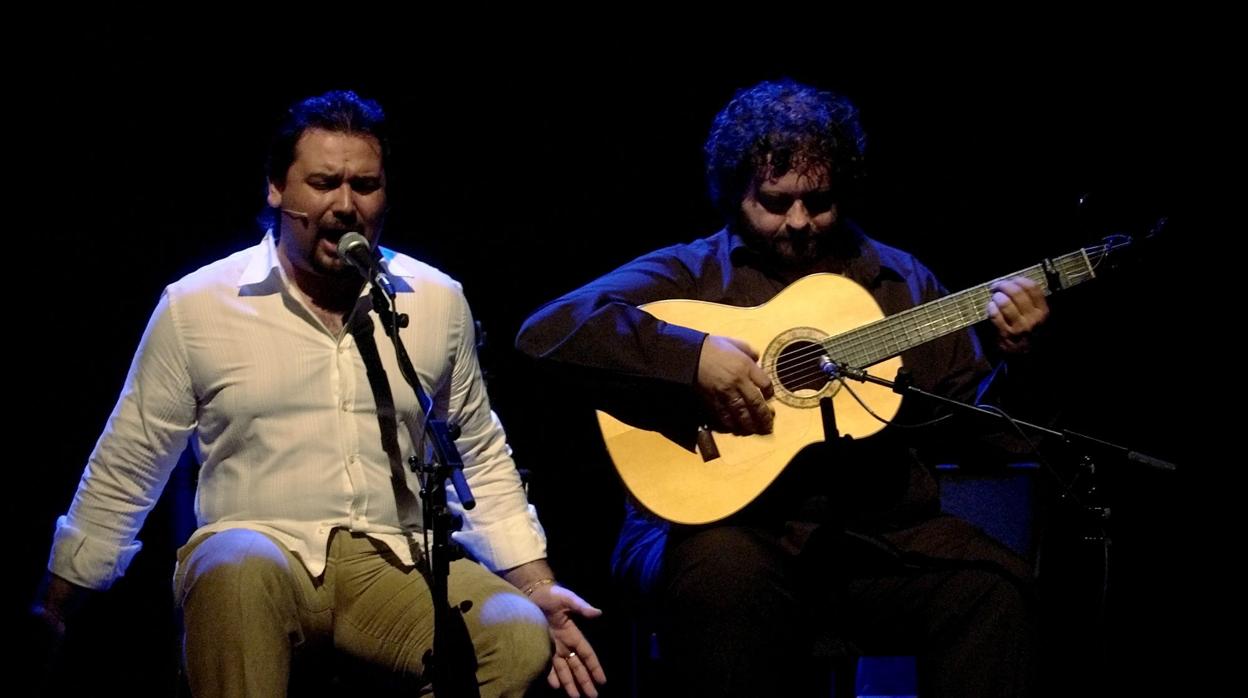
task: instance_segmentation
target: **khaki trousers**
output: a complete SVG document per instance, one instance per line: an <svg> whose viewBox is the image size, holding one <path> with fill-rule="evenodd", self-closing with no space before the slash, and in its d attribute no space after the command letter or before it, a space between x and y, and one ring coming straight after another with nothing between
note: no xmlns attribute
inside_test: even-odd
<svg viewBox="0 0 1248 698"><path fill-rule="evenodd" d="M283 696L286 692L293 653L308 649L329 647L401 677L417 695L430 691L424 663L433 646L434 615L431 593L422 567L407 568L384 546L363 535L337 529L330 538L326 570L321 578L312 578L298 558L265 534L245 529L232 529L205 537L179 549L173 591L184 618L184 663L193 696ZM481 696L522 696L530 682L544 670L552 652L546 621L540 610L504 580L473 561L459 560L452 562L447 594L476 655L476 680Z"/></svg>

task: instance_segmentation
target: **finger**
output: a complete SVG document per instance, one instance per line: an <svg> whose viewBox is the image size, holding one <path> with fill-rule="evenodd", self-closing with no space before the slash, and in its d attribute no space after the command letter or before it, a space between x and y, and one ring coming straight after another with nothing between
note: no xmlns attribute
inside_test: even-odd
<svg viewBox="0 0 1248 698"><path fill-rule="evenodd" d="M573 591L561 585L555 585L558 593L558 597L564 602L567 611L587 618L596 618L602 614L602 610L593 606Z"/></svg>
<svg viewBox="0 0 1248 698"><path fill-rule="evenodd" d="M601 609L592 606L578 597L575 599L575 603L570 607L570 611L584 618L595 618L600 617L603 613Z"/></svg>
<svg viewBox="0 0 1248 698"><path fill-rule="evenodd" d="M606 682L605 672L600 662L592 648L586 643L584 646L584 651L578 651L578 655L591 676L597 684L602 684Z"/></svg>
<svg viewBox="0 0 1248 698"><path fill-rule="evenodd" d="M750 385L744 394L746 408L748 412L748 422L754 429L749 433L768 433L772 431L774 419L774 411L767 402L763 392Z"/></svg>
<svg viewBox="0 0 1248 698"><path fill-rule="evenodd" d="M746 342L742 340L730 337L725 338L749 357L753 361L757 361L760 355Z"/></svg>
<svg viewBox="0 0 1248 698"><path fill-rule="evenodd" d="M562 686L569 696L573 698L579 698L579 692L576 687L575 679L572 672L567 659L561 656L555 656L552 660L553 670L557 675L559 686Z"/></svg>
<svg viewBox="0 0 1248 698"><path fill-rule="evenodd" d="M1020 315L1028 321L1028 329L1032 329L1048 315L1048 305L1044 290L1039 284L1027 277L1014 277L1004 284L998 289L1005 292L1019 311Z"/></svg>
<svg viewBox="0 0 1248 698"><path fill-rule="evenodd" d="M1043 295L1043 291L1040 291L1038 297L1033 298L1033 307L1037 310L1043 313L1043 316L1048 316L1049 308L1047 301L1047 297Z"/></svg>
<svg viewBox="0 0 1248 698"><path fill-rule="evenodd" d="M734 424L731 416L721 411L717 411L713 421L709 426L716 431L724 433L735 433L738 427Z"/></svg>
<svg viewBox="0 0 1248 698"><path fill-rule="evenodd" d="M566 660L572 671L574 678L582 691L591 698L596 698L597 694L596 688L591 676L580 656L575 653L571 653Z"/></svg>
<svg viewBox="0 0 1248 698"><path fill-rule="evenodd" d="M990 300L988 306L987 312L990 320L997 330L999 335L1004 336L1009 333L1010 329L1002 312L995 300Z"/></svg>
<svg viewBox="0 0 1248 698"><path fill-rule="evenodd" d="M756 433L757 426L755 424L754 418L749 405L745 398L741 398L733 401L729 409L729 419L733 427L732 432L737 435L750 435Z"/></svg>
<svg viewBox="0 0 1248 698"><path fill-rule="evenodd" d="M1000 290L1006 294L1019 312L1020 316L1026 318L1034 314L1038 306L1037 301L1037 293L1041 302L1043 302L1043 294L1035 283L1026 277L1016 277L1003 284Z"/></svg>
<svg viewBox="0 0 1248 698"><path fill-rule="evenodd" d="M1019 277L1016 281L1024 290L1032 308L1039 313L1040 318L1047 316L1048 312L1048 307L1047 298L1041 285L1026 277Z"/></svg>
<svg viewBox="0 0 1248 698"><path fill-rule="evenodd" d="M733 417L745 435L768 433L772 430L774 412L761 391L752 385L745 385L738 396L733 402Z"/></svg>
<svg viewBox="0 0 1248 698"><path fill-rule="evenodd" d="M1004 293L1012 299L1026 294L1023 287L1017 278L1012 278L997 282L994 286L993 290L999 292Z"/></svg>
<svg viewBox="0 0 1248 698"><path fill-rule="evenodd" d="M764 399L770 399L773 393L773 389L772 382L764 370L758 364L754 364L750 366L749 375L750 382L760 391L760 397Z"/></svg>
<svg viewBox="0 0 1248 698"><path fill-rule="evenodd" d="M1044 294L1042 286L1038 283L1030 278L1025 276L1011 278L1011 281L1021 288L1030 298L1034 299L1043 298Z"/></svg>
<svg viewBox="0 0 1248 698"><path fill-rule="evenodd" d="M995 291L991 299L996 305L1007 325L1011 327L1016 325L1021 316L1021 312L1008 295L1000 291Z"/></svg>

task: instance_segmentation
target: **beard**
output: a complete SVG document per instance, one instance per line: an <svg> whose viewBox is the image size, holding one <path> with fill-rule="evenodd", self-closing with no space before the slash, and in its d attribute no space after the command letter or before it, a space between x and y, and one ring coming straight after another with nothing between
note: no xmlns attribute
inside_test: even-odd
<svg viewBox="0 0 1248 698"><path fill-rule="evenodd" d="M362 222L352 225L343 225L338 220L317 227L309 261L312 270L319 275L340 280L358 280L360 277L358 272L337 253L338 245L345 234L352 231L359 233L369 240L369 245L375 247L381 230L376 230L371 236L364 233L366 229ZM328 243L332 246L332 250L326 250L321 244Z"/></svg>
<svg viewBox="0 0 1248 698"><path fill-rule="evenodd" d="M773 233L760 232L740 220L733 229L751 249L775 269L796 273L827 269L829 263L843 262L858 256L861 239L855 226L843 224L843 218L829 228L822 229L812 228L793 230L785 228Z"/></svg>
<svg viewBox="0 0 1248 698"><path fill-rule="evenodd" d="M833 247L829 241L834 235L834 230L819 231L814 229L791 230L786 228L774 233L762 233L746 225L739 225L737 232L751 249L777 267L789 269L799 269L813 265L821 261L831 253Z"/></svg>
<svg viewBox="0 0 1248 698"><path fill-rule="evenodd" d="M788 267L801 267L811 265L824 257L826 245L824 241L828 236L826 232L822 233L809 229L800 230L783 230L772 236L767 237L765 243L768 249L768 255L781 264Z"/></svg>

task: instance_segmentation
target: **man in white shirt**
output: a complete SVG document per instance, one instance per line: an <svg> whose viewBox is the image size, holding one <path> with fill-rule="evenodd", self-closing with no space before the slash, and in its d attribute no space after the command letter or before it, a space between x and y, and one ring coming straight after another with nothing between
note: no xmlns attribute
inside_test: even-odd
<svg viewBox="0 0 1248 698"><path fill-rule="evenodd" d="M331 92L293 105L270 150L268 203L277 221L261 243L196 271L167 287L146 330L120 398L88 463L69 512L58 520L45 589L34 611L59 632L86 589L105 589L122 573L141 545L134 539L189 439L202 466L195 500L199 527L179 553L174 588L186 627L184 661L194 695L283 695L293 651L327 646L427 683L427 655L433 644L433 611L415 475L406 467L407 457L424 453L423 416L398 366L360 278L337 254L338 240L356 230L375 246L386 211L386 122L379 106L350 92ZM412 319L403 336L417 373L439 416L460 425L457 445L478 506L465 511L449 491L450 505L464 520L456 539L472 558L452 562L448 594L474 646L480 695L518 696L547 665L550 685L593 696L605 678L596 655L571 618L600 612L557 583L545 559L545 535L521 488L502 427L490 408L474 350L474 324L458 283L414 258L383 249L397 292L397 309Z"/></svg>

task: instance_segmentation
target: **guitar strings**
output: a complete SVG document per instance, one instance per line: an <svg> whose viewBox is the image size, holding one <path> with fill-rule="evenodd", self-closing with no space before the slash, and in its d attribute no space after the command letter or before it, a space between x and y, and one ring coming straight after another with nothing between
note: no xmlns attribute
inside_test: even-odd
<svg viewBox="0 0 1248 698"><path fill-rule="evenodd" d="M929 303L876 321L846 333L853 336L837 335L811 343L810 347L795 351L763 367L772 369L779 378L781 372L797 364L813 364L816 357L830 354L838 338L843 338L845 353L857 356L864 347L878 343L882 337L896 343L897 336L911 334L903 329L900 333L894 325L901 324L911 316L934 313ZM967 325L961 324L967 303L983 304L973 296L989 293L991 285L1008 277L1003 277L946 297L933 302L946 301L957 307L957 319L953 318L954 313L944 313L919 326L913 333L921 339L916 345ZM1086 262L1076 258L1077 253L1059 261L1059 268L1075 283L1080 283L1103 258L1100 252L1105 246L1087 248L1097 258L1094 266L1086 271ZM806 381L823 372L816 364L814 369L798 376L786 376L790 382ZM871 360L869 354L858 364L850 364L857 368L865 368L897 354L899 350L887 356ZM1043 270L1037 265L1023 271L1021 275L1038 275L1037 281L1043 281ZM923 332L936 329L937 333L923 339ZM975 317L971 324L986 318Z"/></svg>

